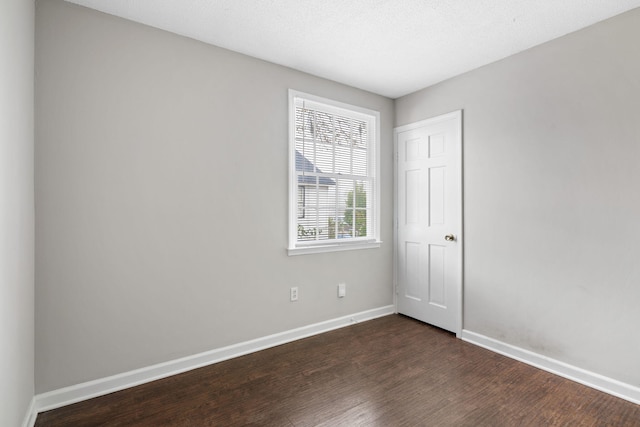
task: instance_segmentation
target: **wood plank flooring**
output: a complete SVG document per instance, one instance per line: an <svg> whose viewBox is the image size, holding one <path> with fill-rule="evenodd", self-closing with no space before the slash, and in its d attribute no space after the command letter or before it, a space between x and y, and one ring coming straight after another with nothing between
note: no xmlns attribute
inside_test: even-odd
<svg viewBox="0 0 640 427"><path fill-rule="evenodd" d="M402 316L392 315L298 341L40 414L35 426L386 426L640 426L640 406L589 388L459 340L449 333Z"/></svg>

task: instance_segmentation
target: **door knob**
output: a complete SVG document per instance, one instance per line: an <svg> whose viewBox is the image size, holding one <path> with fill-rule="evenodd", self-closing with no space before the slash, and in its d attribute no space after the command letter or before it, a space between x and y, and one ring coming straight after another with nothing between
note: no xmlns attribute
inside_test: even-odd
<svg viewBox="0 0 640 427"><path fill-rule="evenodd" d="M456 238L455 235L451 234L448 234L444 237L446 241L455 241Z"/></svg>

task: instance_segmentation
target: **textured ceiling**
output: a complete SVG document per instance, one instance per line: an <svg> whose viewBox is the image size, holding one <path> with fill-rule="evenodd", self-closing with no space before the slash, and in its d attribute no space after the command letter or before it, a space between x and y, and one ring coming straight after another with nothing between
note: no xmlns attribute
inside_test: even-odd
<svg viewBox="0 0 640 427"><path fill-rule="evenodd" d="M566 34L639 6L639 0L314 0L68 0L68 1L215 45L393 98L404 95Z"/></svg>

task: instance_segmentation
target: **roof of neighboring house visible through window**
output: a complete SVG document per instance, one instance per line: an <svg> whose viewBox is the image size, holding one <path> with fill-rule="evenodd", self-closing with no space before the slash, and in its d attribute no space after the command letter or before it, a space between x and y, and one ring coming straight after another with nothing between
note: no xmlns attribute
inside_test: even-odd
<svg viewBox="0 0 640 427"><path fill-rule="evenodd" d="M296 150L296 171L307 172L324 173L304 156L300 152ZM298 184L307 185L315 185L316 181L316 176L298 175ZM335 185L335 181L332 179L324 177L319 177L319 185L323 185L327 186L331 185Z"/></svg>

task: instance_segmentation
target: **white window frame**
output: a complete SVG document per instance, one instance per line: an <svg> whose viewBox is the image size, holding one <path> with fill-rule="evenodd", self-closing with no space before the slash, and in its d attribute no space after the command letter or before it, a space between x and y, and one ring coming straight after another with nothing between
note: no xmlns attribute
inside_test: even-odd
<svg viewBox="0 0 640 427"><path fill-rule="evenodd" d="M289 236L288 255L295 255L360 249L379 248L381 243L380 239L380 112L336 101L291 89L289 89ZM297 99L302 99L312 104L320 104L323 110L343 115L360 116L369 123L370 143L373 146L367 149L368 160L368 175L372 180L372 219L373 233L369 237L344 239L347 241L325 241L297 242L298 205L298 178L296 173L295 108Z"/></svg>

